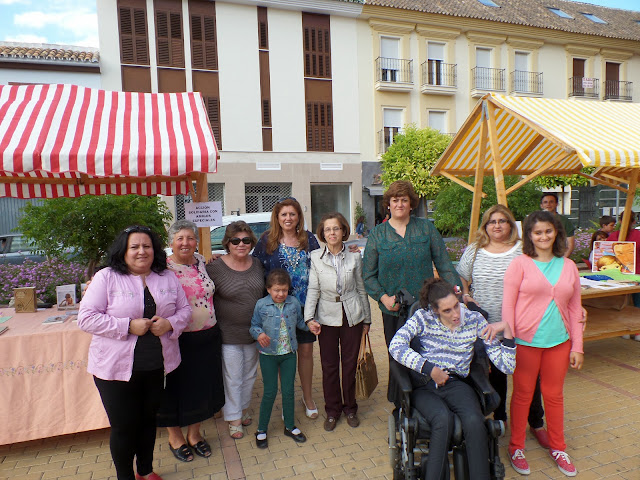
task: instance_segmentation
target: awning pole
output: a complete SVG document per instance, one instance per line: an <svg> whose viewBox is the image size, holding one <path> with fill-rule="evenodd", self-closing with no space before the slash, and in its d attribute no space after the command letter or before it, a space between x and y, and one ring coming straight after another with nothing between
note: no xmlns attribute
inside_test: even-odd
<svg viewBox="0 0 640 480"><path fill-rule="evenodd" d="M497 199L497 203L508 207L507 201L501 156L500 157L497 133L495 115L495 105L487 101L487 115L489 139L490 143L493 161L494 180L496 188Z"/></svg>
<svg viewBox="0 0 640 480"><path fill-rule="evenodd" d="M195 196L192 195L194 202L208 202L208 194L207 173L198 173L194 174L196 182L196 189ZM208 261L211 257L211 248L210 227L199 227L199 253ZM189 182L191 190L192 188L192 182Z"/></svg>
<svg viewBox="0 0 640 480"><path fill-rule="evenodd" d="M638 183L638 179L640 172L638 169L635 169L631 176L628 186L628 191L625 205L623 218L621 224L619 239L621 241L625 241L629 228L632 209L635 193L636 188ZM635 248L640 248L637 244Z"/></svg>
<svg viewBox="0 0 640 480"><path fill-rule="evenodd" d="M484 166L486 151L486 138L487 127L486 100L483 100L481 121L480 126L480 146L476 166L474 184L473 199L471 216L469 230L468 243L472 243L475 239L476 233L478 228L480 211L481 206L484 171Z"/></svg>

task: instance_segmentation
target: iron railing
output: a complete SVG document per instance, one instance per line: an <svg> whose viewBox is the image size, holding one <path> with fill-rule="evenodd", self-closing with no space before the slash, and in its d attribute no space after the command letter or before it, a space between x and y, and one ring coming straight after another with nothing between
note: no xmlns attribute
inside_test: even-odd
<svg viewBox="0 0 640 480"><path fill-rule="evenodd" d="M472 90L503 91L505 90L504 69L500 69L484 67L475 67L471 70L472 76Z"/></svg>
<svg viewBox="0 0 640 480"><path fill-rule="evenodd" d="M391 58L381 57L377 57L376 62L377 82L383 82L412 84L412 60Z"/></svg>
<svg viewBox="0 0 640 480"><path fill-rule="evenodd" d="M599 80L595 78L587 78L579 76L574 76L569 78L569 97L599 98Z"/></svg>
<svg viewBox="0 0 640 480"><path fill-rule="evenodd" d="M445 63L439 60L428 60L421 64L421 86L434 86L457 87L457 65Z"/></svg>
<svg viewBox="0 0 640 480"><path fill-rule="evenodd" d="M536 94L542 95L543 91L543 76L542 72L532 72L516 70L510 73L510 78L511 92L515 93Z"/></svg>
<svg viewBox="0 0 640 480"><path fill-rule="evenodd" d="M603 82L604 94L604 100L613 100L632 101L632 82L628 81L618 81L606 80Z"/></svg>

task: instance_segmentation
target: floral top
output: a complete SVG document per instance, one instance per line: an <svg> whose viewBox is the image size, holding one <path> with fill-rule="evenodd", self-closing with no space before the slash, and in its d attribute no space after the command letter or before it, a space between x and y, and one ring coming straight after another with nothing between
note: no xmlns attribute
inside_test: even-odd
<svg viewBox="0 0 640 480"><path fill-rule="evenodd" d="M319 244L315 237L311 232L307 232L308 238L308 246L307 250L300 250L296 247L289 247L281 243L278 248L273 253L269 255L266 250L266 240L268 233L267 231L259 240L254 250L253 255L263 263L265 278L272 269L281 268L285 269L290 275L292 283L290 293L299 301L301 305L305 304L309 280L310 258L310 252L319 248Z"/></svg>
<svg viewBox="0 0 640 480"><path fill-rule="evenodd" d="M190 265L177 264L173 259L167 258L167 267L175 273L180 282L191 307L191 318L189 324L183 332L194 332L208 329L212 327L217 323L214 309L213 298L215 287L214 283L208 275L205 269L206 263L203 257L197 253L193 253L197 263Z"/></svg>

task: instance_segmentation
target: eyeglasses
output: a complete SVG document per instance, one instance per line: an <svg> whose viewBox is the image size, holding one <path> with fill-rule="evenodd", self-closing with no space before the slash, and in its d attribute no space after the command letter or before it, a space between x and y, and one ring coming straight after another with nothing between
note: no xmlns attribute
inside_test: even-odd
<svg viewBox="0 0 640 480"><path fill-rule="evenodd" d="M296 198L291 196L287 197L280 198L277 202L277 203L281 203L287 200L291 200L297 202Z"/></svg>
<svg viewBox="0 0 640 480"><path fill-rule="evenodd" d="M323 229L324 233L338 232L342 230L342 228L340 227L334 227L332 228L328 227Z"/></svg>
<svg viewBox="0 0 640 480"><path fill-rule="evenodd" d="M250 237L244 237L242 238L234 237L229 240L229 241L232 245L236 246L240 244L241 242L246 245L248 245L252 243L252 241Z"/></svg>
<svg viewBox="0 0 640 480"><path fill-rule="evenodd" d="M488 225L495 226L496 224L503 225L507 223L509 223L507 219L501 219L497 220L491 220L487 222Z"/></svg>
<svg viewBox="0 0 640 480"><path fill-rule="evenodd" d="M137 225L136 225L125 228L123 232L127 234L134 233L151 233L151 229L149 227Z"/></svg>

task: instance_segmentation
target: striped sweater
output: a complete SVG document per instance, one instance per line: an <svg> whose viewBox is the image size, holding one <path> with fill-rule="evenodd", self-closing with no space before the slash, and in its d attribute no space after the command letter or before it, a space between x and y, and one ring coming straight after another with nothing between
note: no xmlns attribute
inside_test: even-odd
<svg viewBox="0 0 640 480"><path fill-rule="evenodd" d="M434 366L463 377L468 377L473 354L474 342L480 337L483 329L487 326L487 322L480 313L468 310L464 304L460 304L461 323L459 327L452 331L441 323L431 309L420 309L397 331L390 344L389 350L391 355L395 360L409 368L421 373L429 374ZM484 341L486 351L494 365L503 372L507 374L512 374L515 368L515 356L516 348L513 340L505 340L503 344L499 340L495 339L491 342ZM411 349L410 343L415 338L419 339L419 350Z"/></svg>

